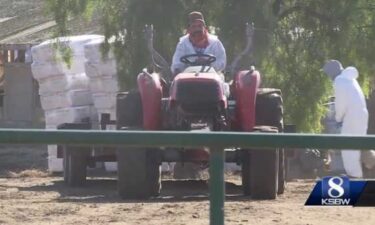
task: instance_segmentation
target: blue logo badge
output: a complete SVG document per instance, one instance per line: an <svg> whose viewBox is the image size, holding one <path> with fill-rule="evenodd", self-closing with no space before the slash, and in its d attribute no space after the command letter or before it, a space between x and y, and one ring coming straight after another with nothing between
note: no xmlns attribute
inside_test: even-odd
<svg viewBox="0 0 375 225"><path fill-rule="evenodd" d="M366 185L370 181L350 181L348 177L340 177L337 176L333 177L325 177L317 182L314 188L306 202L305 205L310 206L355 206L359 199Z"/></svg>
<svg viewBox="0 0 375 225"><path fill-rule="evenodd" d="M323 178L322 183L321 181L322 195L321 204L324 205L349 205L350 203L350 182L348 178L346 177L339 177L335 176L337 177L327 177Z"/></svg>

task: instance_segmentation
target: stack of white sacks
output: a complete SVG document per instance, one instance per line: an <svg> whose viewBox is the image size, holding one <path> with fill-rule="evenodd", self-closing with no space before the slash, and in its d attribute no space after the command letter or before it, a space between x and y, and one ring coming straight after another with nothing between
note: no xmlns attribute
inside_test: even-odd
<svg viewBox="0 0 375 225"><path fill-rule="evenodd" d="M119 90L116 61L113 52L109 52L107 55L103 56L101 50L101 45L104 41L104 37L99 35L83 35L81 36L65 37L52 40L46 41L32 48L32 54L33 60L32 67L33 77L39 82L39 91L42 107L45 112L46 129L56 129L58 125L65 123L81 122L82 119L89 118L93 124L93 129L99 129L99 123L101 114L106 113L110 114L110 120L116 120L116 97ZM59 172L63 171L62 159L57 157L57 145L48 145L48 163L49 171L54 172ZM61 44L68 46L72 51L71 63L70 67L66 64L55 47L57 41ZM117 163L113 162L105 162L104 165L107 171L117 171ZM172 170L168 163L163 163L162 171ZM108 125L106 129L116 129L115 125Z"/></svg>
<svg viewBox="0 0 375 225"><path fill-rule="evenodd" d="M42 107L45 112L45 117L46 129L56 129L58 125L65 123L81 122L85 118L90 118L93 123L97 123L98 119L96 110L93 104L93 100L89 84L89 79L85 72L85 64L84 45L93 40L101 39L103 36L95 35L85 35L83 36L77 36L60 38L46 41L32 48L33 63L31 64L33 76L39 83L39 91ZM48 148L48 167L51 172L63 172L62 159L57 157L57 145L50 145ZM56 42L69 47L72 51L71 65L69 66L65 63L61 56L55 47Z"/></svg>
<svg viewBox="0 0 375 225"><path fill-rule="evenodd" d="M103 38L101 39L97 39L85 44L84 48L85 58L86 58L85 65L85 69L86 73L89 78L89 86L93 97L93 101L99 117L104 113L108 113L111 120L116 120L116 97L119 90L119 86L118 82L116 61L113 52L109 52L107 55L103 55L101 49L101 45L105 39ZM117 163L113 162L105 162L104 165L107 171L117 171ZM106 129L111 130L117 129L115 125L107 125Z"/></svg>

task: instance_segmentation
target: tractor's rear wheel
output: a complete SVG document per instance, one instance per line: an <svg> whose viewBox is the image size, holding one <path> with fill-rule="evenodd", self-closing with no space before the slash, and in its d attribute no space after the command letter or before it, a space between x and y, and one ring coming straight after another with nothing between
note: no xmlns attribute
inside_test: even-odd
<svg viewBox="0 0 375 225"><path fill-rule="evenodd" d="M63 163L64 169L64 181L67 185L72 186L80 186L84 185L86 181L88 160L89 156L91 150L90 147L76 147L66 146L64 149Z"/></svg>
<svg viewBox="0 0 375 225"><path fill-rule="evenodd" d="M257 95L256 106L256 124L263 126L270 126L277 127L280 134L284 131L283 116L283 102L280 90L276 89L266 89L260 89ZM279 163L278 194L283 194L285 190L286 180L286 168L287 162L286 164L285 150L281 148L279 150Z"/></svg>
<svg viewBox="0 0 375 225"><path fill-rule="evenodd" d="M279 168L279 149L253 149L251 150L244 150L242 158L242 179L243 191L245 195L251 195L255 199L275 199L277 195L278 190ZM258 132L277 133L277 129L272 127L262 127L261 129L257 130Z"/></svg>
<svg viewBox="0 0 375 225"><path fill-rule="evenodd" d="M269 149L267 150L256 149L252 150L244 150L242 160L242 179L244 194L249 195L257 199L272 199L276 198L276 195L284 193L285 187L285 157L284 149ZM257 93L256 106L256 125L261 127L256 131L261 132L283 132L283 110L281 92L276 89L262 89Z"/></svg>
<svg viewBox="0 0 375 225"><path fill-rule="evenodd" d="M159 149L141 148L129 148L125 149L119 148L116 155L118 164L118 192L121 198L126 199L145 199L153 196L157 196L160 192L161 186L160 155ZM140 130L142 126L142 106L139 92L135 91L132 92L119 94L117 98L117 129Z"/></svg>

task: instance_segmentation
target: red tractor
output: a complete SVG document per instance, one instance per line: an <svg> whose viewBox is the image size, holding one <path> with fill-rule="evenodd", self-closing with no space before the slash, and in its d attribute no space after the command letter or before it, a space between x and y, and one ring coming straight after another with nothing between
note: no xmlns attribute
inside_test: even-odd
<svg viewBox="0 0 375 225"><path fill-rule="evenodd" d="M211 55L186 55L179 60L188 65L187 69L173 78L170 83L164 81L159 73L150 73L145 70L137 78L138 90L118 94L117 104L117 128L131 130L168 130L185 131L204 130L212 132L227 131L252 132L283 132L283 111L281 91L277 89L261 88L261 77L259 72L253 68L249 70L242 70L232 73L233 79L230 83L225 83L222 75L217 72L209 65L217 59ZM159 195L161 186L161 177L160 166L162 162L184 162L207 163L209 159L209 151L202 149L182 149L168 148L156 149L145 148L132 151L117 151L118 171L118 188L121 198L146 198ZM242 181L244 194L256 199L275 199L277 195L284 193L285 177L284 149L273 149L264 151L264 149L227 149L226 154L226 162L235 162L242 165ZM205 62L198 64L192 60L198 56L205 58Z"/></svg>
<svg viewBox="0 0 375 225"><path fill-rule="evenodd" d="M223 131L252 132L283 132L283 111L281 91L277 89L261 88L261 80L260 73L253 68L249 70L238 70L237 66L240 59L247 51L251 50L253 29L249 25L247 31L248 41L246 48L233 62L228 68L227 74L234 79L228 83L224 82L224 76L213 69L210 64L217 59L211 55L186 55L180 60L188 66L183 72L166 82L160 74L166 74L170 71L168 65L152 47L152 27L149 27L149 42L148 46L153 59L164 65L161 73L153 73L145 70L137 78L138 89L117 95L117 120L110 120L109 115L101 115L102 130L109 124L116 124L118 130L161 130L218 132ZM118 190L121 198L132 199L146 198L160 194L161 186L161 175L160 166L162 162L189 162L207 164L209 160L209 149L144 148L133 151L113 150L100 151L100 146L93 149L88 147L80 151L74 151L73 147L65 146L64 151L64 181L71 186L83 185L86 179L86 166L95 165L94 161L101 161L118 160ZM242 166L242 177L243 191L245 195L250 195L255 199L275 199L277 195L284 193L285 177L285 158L283 149L241 149L235 148L225 150L225 157L227 162L236 162ZM60 129L90 129L89 122L80 124L63 124ZM198 64L193 61L196 56L207 59Z"/></svg>

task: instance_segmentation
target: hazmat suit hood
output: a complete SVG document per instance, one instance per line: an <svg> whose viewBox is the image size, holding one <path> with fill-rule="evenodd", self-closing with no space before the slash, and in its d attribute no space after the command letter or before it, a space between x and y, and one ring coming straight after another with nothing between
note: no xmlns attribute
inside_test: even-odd
<svg viewBox="0 0 375 225"><path fill-rule="evenodd" d="M329 60L324 66L322 69L328 76L329 77L333 80L339 75L340 75L343 70L343 67L340 61L336 60Z"/></svg>
<svg viewBox="0 0 375 225"><path fill-rule="evenodd" d="M358 70L354 67L348 67L346 68L345 68L339 76L343 78L350 79L357 79L359 74Z"/></svg>

